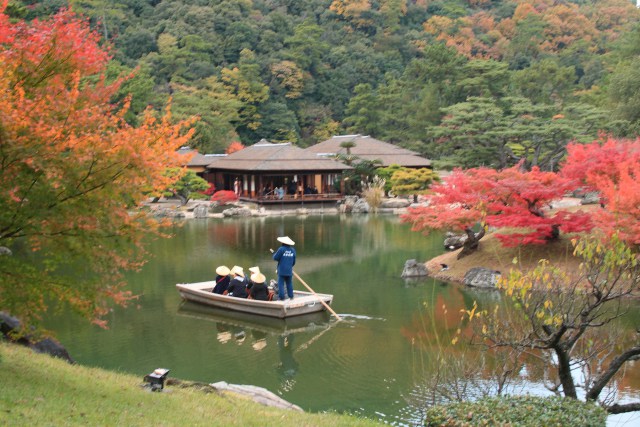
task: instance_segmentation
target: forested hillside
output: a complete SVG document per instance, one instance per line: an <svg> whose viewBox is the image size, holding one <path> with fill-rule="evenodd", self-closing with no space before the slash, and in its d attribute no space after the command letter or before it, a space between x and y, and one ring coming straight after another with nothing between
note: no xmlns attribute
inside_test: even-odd
<svg viewBox="0 0 640 427"><path fill-rule="evenodd" d="M636 136L640 130L640 12L630 0L266 0L10 0L6 13L15 18L30 19L50 15L69 4L75 12L86 15L112 47L111 78L136 70L135 76L124 85L119 96L133 95L131 123L147 105L162 106L171 95L175 119L200 115L194 145L203 152L222 152L234 140L249 146L262 138L274 141L292 141L304 147L340 133L360 133L408 147L437 160L436 166L508 166L525 157L528 164L554 169L570 140L591 141L603 130L616 136Z"/></svg>

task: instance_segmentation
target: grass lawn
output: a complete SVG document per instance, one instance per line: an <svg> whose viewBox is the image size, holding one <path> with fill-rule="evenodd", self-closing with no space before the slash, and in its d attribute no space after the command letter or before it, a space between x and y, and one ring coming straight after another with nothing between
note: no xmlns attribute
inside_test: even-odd
<svg viewBox="0 0 640 427"><path fill-rule="evenodd" d="M368 426L384 425L367 419L335 414L313 414L267 407L235 394L214 392L208 393L192 388L165 387L165 391L153 393L142 387L142 379L135 376L69 364L59 359L35 353L30 349L0 341L0 425L5 426L215 426Z"/></svg>

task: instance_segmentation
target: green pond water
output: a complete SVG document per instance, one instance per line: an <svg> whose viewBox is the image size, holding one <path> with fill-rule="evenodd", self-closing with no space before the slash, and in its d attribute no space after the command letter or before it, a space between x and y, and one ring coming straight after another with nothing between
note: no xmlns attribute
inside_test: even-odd
<svg viewBox="0 0 640 427"><path fill-rule="evenodd" d="M406 259L424 261L443 252L442 237L438 234L429 237L413 232L395 217L367 215L349 216L325 216L287 217L187 221L173 230L174 238L153 241L149 247L153 257L141 271L127 275L130 290L141 296L130 308L115 308L109 316L109 330L103 330L71 315L48 318L48 325L79 363L143 376L158 368L169 368L171 377L210 383L220 381L264 387L309 412L338 411L379 419L394 425L414 425L422 419L423 403L431 394L425 378L432 375L430 364L439 352L456 359L460 350L441 338L457 329L460 309L471 309L475 299L483 306L501 301L497 293L475 291L429 279L405 280L400 277ZM334 294L333 309L347 320L336 323L327 313L281 320L231 313L181 301L174 284L213 280L217 265L259 266L268 279L275 278L275 266L268 249L279 247L275 237L288 234L296 243L297 257L296 271L315 291ZM533 379L528 379L518 386L525 392L540 393L545 389ZM622 387L623 393L638 397L638 377ZM304 290L303 285L294 279L294 288Z"/></svg>

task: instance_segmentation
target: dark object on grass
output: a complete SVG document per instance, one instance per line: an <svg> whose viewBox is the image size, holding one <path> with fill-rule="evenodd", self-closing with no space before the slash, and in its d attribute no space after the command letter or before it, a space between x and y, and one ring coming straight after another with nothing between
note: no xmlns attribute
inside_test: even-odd
<svg viewBox="0 0 640 427"><path fill-rule="evenodd" d="M149 374L144 378L146 382L150 384L151 391L159 391L163 390L165 381L170 370L168 369L159 368L154 370L151 374Z"/></svg>

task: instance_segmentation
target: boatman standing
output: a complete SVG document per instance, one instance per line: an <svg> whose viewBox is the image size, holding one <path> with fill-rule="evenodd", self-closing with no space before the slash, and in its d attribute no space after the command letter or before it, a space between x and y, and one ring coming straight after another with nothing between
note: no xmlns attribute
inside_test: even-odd
<svg viewBox="0 0 640 427"><path fill-rule="evenodd" d="M292 282L293 270L296 260L296 252L293 246L296 243L287 236L279 237L277 239L282 245L273 255L273 259L278 262L277 268L278 280L278 284L279 300L285 300L285 289L284 285L286 284L287 295L289 299L293 299L293 287Z"/></svg>

